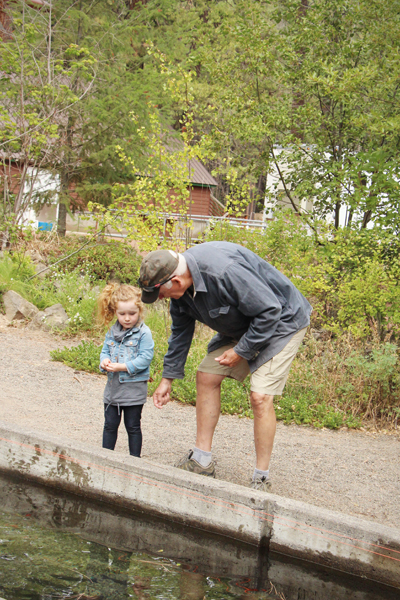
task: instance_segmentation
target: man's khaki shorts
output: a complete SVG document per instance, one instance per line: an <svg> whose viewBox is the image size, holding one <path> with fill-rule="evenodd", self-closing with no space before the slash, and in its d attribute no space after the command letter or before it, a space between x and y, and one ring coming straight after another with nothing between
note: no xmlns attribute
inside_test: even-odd
<svg viewBox="0 0 400 600"><path fill-rule="evenodd" d="M251 374L250 379L251 391L258 393L272 395L281 395L287 380L292 362L299 348L308 328L304 328L296 333L279 353ZM214 359L220 356L227 350L234 347L237 344L233 342L208 354L199 365L198 371L208 373L221 375L233 378L239 381L243 381L250 372L249 366L247 361L243 359L234 367L230 367L220 364Z"/></svg>

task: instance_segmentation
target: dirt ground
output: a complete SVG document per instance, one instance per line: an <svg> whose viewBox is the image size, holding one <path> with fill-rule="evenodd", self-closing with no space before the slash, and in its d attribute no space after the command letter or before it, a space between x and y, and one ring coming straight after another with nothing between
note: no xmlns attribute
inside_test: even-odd
<svg viewBox="0 0 400 600"><path fill-rule="evenodd" d="M400 434L390 434L342 430L338 431L322 430L279 423L270 470L274 493L391 526L400 528ZM54 435L101 447L103 416L102 396L105 383L105 376L78 372L60 363L51 361L49 351L66 345L63 340L47 333L20 328L9 327L4 317L0 316L0 340L3 356L1 382L0 422ZM142 424L144 441L142 459L171 465L194 444L195 433L195 407L172 402L161 410L156 409L150 398L144 408ZM251 419L225 415L220 418L214 440L213 452L217 463L217 478L248 486L254 465L253 423ZM116 452L128 454L127 436L122 424Z"/></svg>

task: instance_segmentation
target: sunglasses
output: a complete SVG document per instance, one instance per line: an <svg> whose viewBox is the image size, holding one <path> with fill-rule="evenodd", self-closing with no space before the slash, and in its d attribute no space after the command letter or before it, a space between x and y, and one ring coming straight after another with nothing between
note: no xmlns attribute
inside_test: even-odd
<svg viewBox="0 0 400 600"><path fill-rule="evenodd" d="M153 286L143 286L140 281L140 279L138 279L137 283L138 285L143 291L148 292L152 292L159 288L166 283L172 280L175 275L173 275L168 278L158 283Z"/></svg>

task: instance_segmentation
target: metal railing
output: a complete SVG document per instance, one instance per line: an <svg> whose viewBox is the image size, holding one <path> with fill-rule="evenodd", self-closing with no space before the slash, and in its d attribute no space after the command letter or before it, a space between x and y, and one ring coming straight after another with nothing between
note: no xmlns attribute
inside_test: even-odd
<svg viewBox="0 0 400 600"><path fill-rule="evenodd" d="M173 224L175 231L174 237L181 240L191 240L195 241L201 239L209 228L215 229L219 226L229 225L242 229L255 229L261 232L265 230L270 219L258 220L242 218L238 218L231 216L214 216L190 214L170 213L161 213L157 216L163 221L163 238L169 237L167 229ZM80 216L85 216L85 222L89 218L96 222L96 214L86 212L84 213L75 213L78 218L77 231L83 233L80 227L81 223ZM106 236L116 238L126 238L127 234L118 232L108 228ZM140 213L140 217L145 217L146 213ZM72 231L69 226L69 231Z"/></svg>

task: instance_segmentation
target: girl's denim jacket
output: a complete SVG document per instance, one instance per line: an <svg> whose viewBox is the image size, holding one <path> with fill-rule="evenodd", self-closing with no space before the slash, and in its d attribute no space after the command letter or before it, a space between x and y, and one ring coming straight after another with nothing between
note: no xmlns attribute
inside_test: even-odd
<svg viewBox="0 0 400 600"><path fill-rule="evenodd" d="M113 362L125 363L128 371L119 372L119 379L120 383L137 381L144 381L149 379L150 373L150 366L154 353L154 344L149 327L142 323L137 327L132 328L125 336L121 342L117 342L110 332L112 331L107 332L100 357L100 364L105 358L109 358ZM107 372L108 379L112 379L113 373ZM104 374L106 371L100 367L100 369Z"/></svg>

